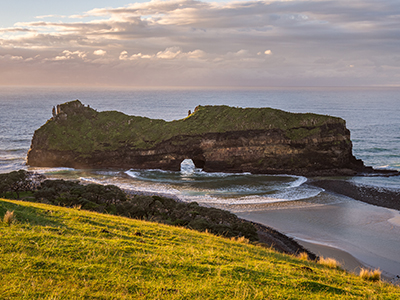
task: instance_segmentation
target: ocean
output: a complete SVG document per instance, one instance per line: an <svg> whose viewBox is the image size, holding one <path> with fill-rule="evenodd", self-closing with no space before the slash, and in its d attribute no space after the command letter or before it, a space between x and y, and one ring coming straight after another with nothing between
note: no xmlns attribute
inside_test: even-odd
<svg viewBox="0 0 400 300"><path fill-rule="evenodd" d="M400 274L400 216L398 211L373 206L342 196L332 194L307 184L307 178L293 175L267 175L207 173L195 168L191 160L185 160L182 164L180 173L157 170L78 170L66 168L33 168L26 165L26 157L34 131L45 123L51 116L52 106L76 99L98 111L115 110L128 114L170 121L183 118L198 105L225 105L243 107L270 107L292 112L309 112L336 116L345 119L353 141L353 154L367 165L377 168L400 170L400 88L222 88L78 88L0 87L0 173L23 169L42 173L51 178L62 178L116 185L142 193L159 193L176 197L183 201L196 201L202 205L211 206L227 209L245 218L254 220L274 228L296 239L317 243L344 250L366 265L383 270L388 277ZM342 178L359 184L400 189L400 177L374 177Z"/></svg>

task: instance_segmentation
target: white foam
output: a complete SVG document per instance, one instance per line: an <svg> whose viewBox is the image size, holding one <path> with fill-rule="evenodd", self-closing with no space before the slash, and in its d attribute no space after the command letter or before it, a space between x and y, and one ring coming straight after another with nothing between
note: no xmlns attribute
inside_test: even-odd
<svg viewBox="0 0 400 300"><path fill-rule="evenodd" d="M74 168L60 167L55 168L41 167L29 167L29 170L34 171L41 174L48 173L53 173L69 171L75 171L75 169Z"/></svg>
<svg viewBox="0 0 400 300"><path fill-rule="evenodd" d="M124 173L129 176L133 178L135 178L139 177L139 172L130 170L126 171Z"/></svg>
<svg viewBox="0 0 400 300"><path fill-rule="evenodd" d="M304 184L307 180L307 178L302 176L289 176L291 177L296 178L298 179L294 181L294 182L290 184L290 188L302 186L300 185Z"/></svg>
<svg viewBox="0 0 400 300"><path fill-rule="evenodd" d="M128 189L150 193L174 194L184 201L195 201L203 203L244 204L259 204L299 200L317 196L323 189L311 187L307 187L301 186L307 181L307 177L284 174L274 175L267 175L263 174L255 175L239 173L208 173L194 167L190 162L182 165L183 170L179 172L165 171L156 169L146 170L137 170L133 169L123 172L130 177L137 180L130 183L126 183L123 187ZM196 188L196 179L198 175L201 178L211 178L243 177L247 176L277 178L276 182L273 180L265 184L261 183L254 185L227 184L226 187L222 182L220 188L213 187L208 189L208 187ZM152 172L153 175L170 173L172 178L151 178ZM180 185L188 180L195 182L190 187ZM278 179L283 177L287 177L293 179L285 182ZM121 184L116 185L121 186Z"/></svg>
<svg viewBox="0 0 400 300"><path fill-rule="evenodd" d="M121 182L119 177L111 177L108 179L96 179L92 178L80 177L79 179L83 182L94 183L106 185L115 185L123 189L131 190L136 192L157 193L168 194L173 195L178 194L181 192L167 185L161 184L153 184L149 183L143 184L139 182L131 183L133 182Z"/></svg>
<svg viewBox="0 0 400 300"><path fill-rule="evenodd" d="M78 180L84 183L90 183L101 184L105 184L104 181L98 180L91 178L79 177Z"/></svg>

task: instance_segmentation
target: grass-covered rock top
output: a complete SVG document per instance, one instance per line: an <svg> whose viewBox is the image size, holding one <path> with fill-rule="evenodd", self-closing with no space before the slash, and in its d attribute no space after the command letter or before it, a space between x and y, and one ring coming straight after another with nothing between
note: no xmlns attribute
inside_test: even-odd
<svg viewBox="0 0 400 300"><path fill-rule="evenodd" d="M308 113L304 114L292 113L270 108L240 108L225 106L198 106L193 113L186 118L169 122L162 120L136 116L129 116L123 113L115 111L99 112L83 104L78 100L59 105L56 114L48 122L35 132L36 139L35 144L35 149L57 150L64 151L75 151L81 153L90 153L94 151L102 151L115 150L126 147L130 149L150 149L159 143L178 136L196 136L211 133L220 133L238 131L269 130L274 129L288 131L287 137L293 139L301 139L316 133L309 128L317 128L326 124L345 124L344 119L328 116ZM300 130L305 127L308 130Z"/></svg>
<svg viewBox="0 0 400 300"><path fill-rule="evenodd" d="M230 299L400 299L400 288L379 281L374 282L346 272L338 268L300 259L247 243L245 239L227 239L182 228L81 210L77 208L69 208L37 203L0 199L0 218L7 217L0 225L1 246L0 251L0 299Z"/></svg>

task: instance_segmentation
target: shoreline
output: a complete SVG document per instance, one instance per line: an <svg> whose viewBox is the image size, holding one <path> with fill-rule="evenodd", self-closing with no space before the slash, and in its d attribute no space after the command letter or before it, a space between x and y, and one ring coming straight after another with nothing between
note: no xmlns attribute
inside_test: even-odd
<svg viewBox="0 0 400 300"><path fill-rule="evenodd" d="M276 251L292 255L298 255L305 252L310 260L318 260L318 256L312 251L302 245L297 240L286 235L270 227L253 221L240 218L244 222L248 222L256 227L259 239L259 243L262 243L270 247L275 249Z"/></svg>
<svg viewBox="0 0 400 300"><path fill-rule="evenodd" d="M366 268L366 265L364 264L352 255L344 250L334 247L322 244L315 241L304 240L297 238L295 240L301 245L306 248L311 250L317 255L321 257L328 258L326 257L333 258L341 265L341 267L350 272L358 274L361 268Z"/></svg>
<svg viewBox="0 0 400 300"><path fill-rule="evenodd" d="M256 227L259 240L258 242L266 245L266 246L274 248L276 251L292 255L297 255L303 252L307 253L310 260L317 260L318 256L314 253L299 243L294 239L266 225L255 222L238 217L242 222L246 222L250 223ZM126 189L123 189L124 192L129 195L135 195L158 196L163 197L170 198L178 202L188 203L181 200L178 196L171 194L138 191ZM231 213L235 214L234 212Z"/></svg>
<svg viewBox="0 0 400 300"><path fill-rule="evenodd" d="M335 258L342 266L346 270L355 273L363 267L368 269L372 269L361 262L345 250L328 246L321 244L316 241L308 240L306 241L296 237L291 237L269 226L268 222L264 223L253 222L250 218L243 217L232 211L230 211L239 217L244 222L248 222L252 224L256 227L259 239L259 243L262 243L264 247L272 247L277 251L292 255L297 255L303 252L307 253L310 260L317 260L319 256ZM395 198L400 199L399 195L400 191L391 189L368 186L363 186L343 180L333 179L318 179L308 178L307 184L323 188L329 193L333 193L342 195L371 204L383 207L391 208L395 208L396 203ZM178 202L184 202L176 194L151 192L123 189L128 194L153 195L170 198ZM381 204L379 200L372 203L364 201L362 197L369 193L373 195L378 194L384 200ZM398 284L394 276L382 274L382 279L386 281ZM218 207L221 209L228 210L230 209ZM210 206L202 203L203 206Z"/></svg>
<svg viewBox="0 0 400 300"><path fill-rule="evenodd" d="M269 226L268 222L264 223L255 222L249 218L237 215L244 222L249 222L256 227L260 243L273 248L277 251L291 255L297 255L302 252L306 252L310 260L318 260L319 256L335 258L341 264L342 268L352 273L359 274L361 268L368 269L374 269L356 258L349 252L343 249L326 245L313 240L304 240L300 238L289 236ZM397 205L400 204L396 199L400 199L400 190L360 185L347 181L335 179L317 180L308 178L307 184L323 188L329 193L340 194L372 205L399 210ZM399 279L391 274L383 271L381 276L384 281L399 285ZM176 201L182 201L175 195L159 194L160 196L171 197ZM129 191L132 193L137 193L144 194L142 192ZM153 193L143 192L145 194L155 194ZM233 214L238 214L232 211ZM364 195L371 195L366 197Z"/></svg>
<svg viewBox="0 0 400 300"><path fill-rule="evenodd" d="M318 179L310 178L305 184L318 187L323 188L327 194L343 196L375 206L400 211L400 189L378 187L363 185L343 180L335 179ZM350 251L335 247L329 246L312 239L308 240L301 239L300 237L287 235L303 247L317 256L330 257L335 259L342 264L342 268L352 273L359 274L361 268L372 270L377 268L371 266L367 263L358 259L352 255ZM400 278L398 272L386 271L384 266L381 275L382 280L396 285L400 285ZM251 212L248 212L247 219L245 215L239 213L240 217L252 221ZM394 224L399 225L398 219L392 221ZM267 219L263 224L269 225L274 223L269 223ZM261 221L259 219L255 219L256 223ZM253 213L261 213L259 211Z"/></svg>
<svg viewBox="0 0 400 300"><path fill-rule="evenodd" d="M335 259L340 265L340 267L349 272L358 275L362 269L374 269L356 258L348 252L342 249L322 244L315 241L306 241L298 238L294 239L301 245L312 252L321 257L327 258L327 257ZM396 285L400 285L400 279L397 274L397 276L393 276L381 270L381 280Z"/></svg>
<svg viewBox="0 0 400 300"><path fill-rule="evenodd" d="M378 267L374 267L368 263L355 257L352 252L337 246L328 245L318 241L319 240L313 240L312 237L305 239L298 236L280 232L272 229L285 237L279 241L282 241L287 247L288 243L293 242L300 246L302 248L307 250L304 252L313 254L315 258L311 258L309 254L309 259L316 261L321 257L334 259L339 263L341 268L351 273L358 275L362 269L373 270L377 269L381 271L381 280L396 285L400 285L400 277L391 271L388 271L384 266ZM242 214L238 216L243 219L244 218L249 222L256 224L261 224L256 222L267 224L255 216L261 212L257 210L256 215L249 213L248 212L247 217ZM372 264L380 260L378 256L375 260L371 261ZM285 252L285 253L295 255L296 253ZM259 242L264 242L261 238ZM302 252L300 249L297 254ZM268 228L268 226L262 225Z"/></svg>
<svg viewBox="0 0 400 300"><path fill-rule="evenodd" d="M400 212L400 189L377 187L353 183L345 180L331 179L311 179L306 183L316 187L322 188L329 192L346 196L356 200L364 202L369 204L392 209L399 210Z"/></svg>

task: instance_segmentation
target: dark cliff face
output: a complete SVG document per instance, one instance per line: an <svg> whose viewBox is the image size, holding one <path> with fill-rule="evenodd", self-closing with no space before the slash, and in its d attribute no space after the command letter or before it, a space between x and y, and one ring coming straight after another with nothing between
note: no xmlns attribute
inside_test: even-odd
<svg viewBox="0 0 400 300"><path fill-rule="evenodd" d="M293 114L271 109L241 109L222 106L199 107L192 115L185 119L171 122L128 116L115 112L104 112L100 113L82 105L78 100L59 106L52 119L35 132L27 160L29 165L47 167L147 169L154 168L179 171L181 162L185 159L192 159L196 166L210 172L282 173L308 175L343 174L351 175L363 169L363 163L352 156L352 144L350 140L350 133L342 119L312 114Z"/></svg>

